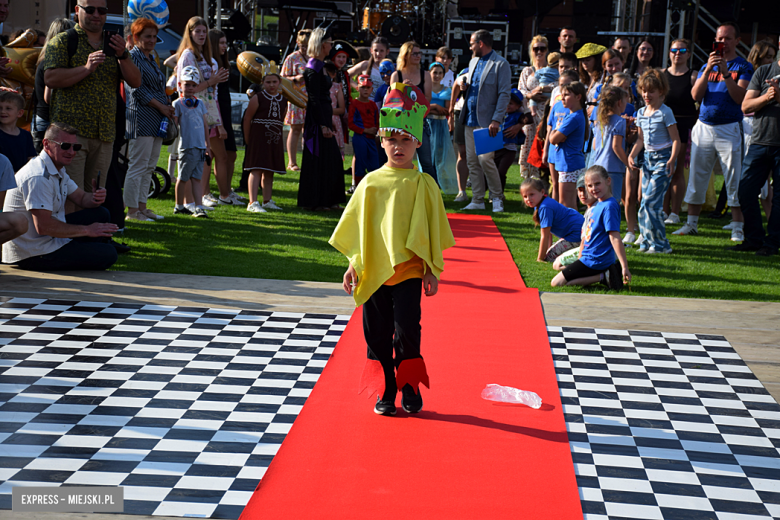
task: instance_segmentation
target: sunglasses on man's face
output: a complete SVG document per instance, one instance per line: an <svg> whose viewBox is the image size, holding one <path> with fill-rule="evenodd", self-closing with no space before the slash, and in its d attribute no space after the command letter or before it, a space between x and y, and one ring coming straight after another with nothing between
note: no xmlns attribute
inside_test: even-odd
<svg viewBox="0 0 780 520"><path fill-rule="evenodd" d="M67 151L72 148L74 152L78 152L82 147L82 145L78 143L62 142L58 142L50 139L46 139L50 142L57 144L63 151Z"/></svg>
<svg viewBox="0 0 780 520"><path fill-rule="evenodd" d="M670 53L675 54L684 54L688 52L687 48L672 48L671 50L670 48Z"/></svg>
<svg viewBox="0 0 780 520"><path fill-rule="evenodd" d="M98 15L105 16L108 12L108 8L106 7L84 6L78 5L79 9L85 11L89 15L93 15L97 9Z"/></svg>

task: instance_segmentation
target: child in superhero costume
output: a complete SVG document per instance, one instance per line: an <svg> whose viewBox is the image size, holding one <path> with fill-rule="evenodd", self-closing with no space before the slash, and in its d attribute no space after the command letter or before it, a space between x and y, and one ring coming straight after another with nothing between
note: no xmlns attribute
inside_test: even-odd
<svg viewBox="0 0 780 520"><path fill-rule="evenodd" d="M415 86L398 83L392 85L380 114L379 134L389 161L384 166L366 175L354 192L329 242L348 258L350 265L343 278L344 290L353 296L357 305L363 305L363 324L369 354L359 388L378 395L374 411L381 415L396 415L395 397L400 388L403 408L408 413L420 412L423 404L419 387L420 382L430 389L425 363L420 353L421 327L421 293L424 288L426 296L435 296L444 265L442 252L455 244L437 184L430 176L415 169L413 162L416 150L421 145L427 104L424 94Z"/></svg>

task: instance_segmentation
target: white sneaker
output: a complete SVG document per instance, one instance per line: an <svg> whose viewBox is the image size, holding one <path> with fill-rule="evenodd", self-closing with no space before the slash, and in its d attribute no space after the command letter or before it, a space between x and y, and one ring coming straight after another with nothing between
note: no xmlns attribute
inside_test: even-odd
<svg viewBox="0 0 780 520"><path fill-rule="evenodd" d="M247 206L247 211L251 212L260 213L264 213L268 211L258 202L260 201L256 201Z"/></svg>
<svg viewBox="0 0 780 520"><path fill-rule="evenodd" d="M674 213L671 213L664 221L665 224L679 224L681 223L680 219L678 215Z"/></svg>
<svg viewBox="0 0 780 520"><path fill-rule="evenodd" d="M464 192L460 191L454 200L456 202L464 202L468 200L468 195Z"/></svg>
<svg viewBox="0 0 780 520"><path fill-rule="evenodd" d="M281 210L283 209L274 203L273 199L271 199L266 203L262 204L262 208L266 209L267 211L268 209L275 210Z"/></svg>
<svg viewBox="0 0 780 520"><path fill-rule="evenodd" d="M238 195L231 191L229 198L233 201L235 205L245 205L245 203L241 201L241 200Z"/></svg>
<svg viewBox="0 0 780 520"><path fill-rule="evenodd" d="M675 235L697 235L698 233L697 226L686 223L685 225L671 234Z"/></svg>
<svg viewBox="0 0 780 520"><path fill-rule="evenodd" d="M722 227L723 230L733 231L735 222L731 221L730 223Z"/></svg>
<svg viewBox="0 0 780 520"><path fill-rule="evenodd" d="M208 193L202 197L202 200L201 205L209 207L214 207L218 205L218 201L217 200L211 193Z"/></svg>
<svg viewBox="0 0 780 520"><path fill-rule="evenodd" d="M227 196L229 197L223 199L222 197L218 197L218 204L221 205L228 205L239 206L246 205L240 201L236 199L231 195Z"/></svg>
<svg viewBox="0 0 780 520"><path fill-rule="evenodd" d="M636 238L636 234L632 232L628 231L630 232L627 232L623 240L623 243L630 246L631 245L635 242Z"/></svg>
<svg viewBox="0 0 780 520"><path fill-rule="evenodd" d="M672 252L672 248L670 247L661 250L651 247L644 251L646 255L647 254L671 254Z"/></svg>
<svg viewBox="0 0 780 520"><path fill-rule="evenodd" d="M669 216L665 211L662 211L663 220L666 220Z"/></svg>
<svg viewBox="0 0 780 520"><path fill-rule="evenodd" d="M216 208L204 205L200 205L196 207L204 211L212 211Z"/></svg>
<svg viewBox="0 0 780 520"><path fill-rule="evenodd" d="M479 203L471 202L471 203L464 207L463 210L485 210L485 205L483 201L483 203Z"/></svg>
<svg viewBox="0 0 780 520"><path fill-rule="evenodd" d="M504 211L504 207L503 202L500 198L494 198L492 201L493 207L492 211L495 212L502 212Z"/></svg>
<svg viewBox="0 0 780 520"><path fill-rule="evenodd" d="M731 241L739 242L743 242L744 240L744 233L742 228L736 228L732 230L731 237Z"/></svg>
<svg viewBox="0 0 780 520"><path fill-rule="evenodd" d="M154 219L149 218L143 213L140 210L132 213L128 212L125 218L126 221L133 221L150 222Z"/></svg>
<svg viewBox="0 0 780 520"><path fill-rule="evenodd" d="M645 238L641 235L639 235L639 236L634 243L634 245L637 245L641 247L641 245L645 242Z"/></svg>
<svg viewBox="0 0 780 520"><path fill-rule="evenodd" d="M244 201L248 200L247 198L237 194L231 187L231 196L239 200L240 201Z"/></svg>

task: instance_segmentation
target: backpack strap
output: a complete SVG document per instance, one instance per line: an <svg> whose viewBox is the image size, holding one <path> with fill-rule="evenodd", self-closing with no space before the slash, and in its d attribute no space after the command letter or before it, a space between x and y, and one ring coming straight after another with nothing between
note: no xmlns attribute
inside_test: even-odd
<svg viewBox="0 0 780 520"><path fill-rule="evenodd" d="M75 28L71 28L66 31L67 41L67 47L69 66L71 61L76 52L78 45L78 34Z"/></svg>

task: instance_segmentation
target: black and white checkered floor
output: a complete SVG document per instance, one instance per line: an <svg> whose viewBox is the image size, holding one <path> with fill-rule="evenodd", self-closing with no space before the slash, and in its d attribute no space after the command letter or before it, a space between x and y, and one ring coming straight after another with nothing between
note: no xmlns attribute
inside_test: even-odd
<svg viewBox="0 0 780 520"><path fill-rule="evenodd" d="M732 520L780 518L780 408L723 336L712 335L548 327L585 519L705 519Z"/></svg>
<svg viewBox="0 0 780 520"><path fill-rule="evenodd" d="M0 307L0 508L10 509L12 486L113 485L124 486L125 513L224 518L237 518L263 475L318 378L349 318L344 316L142 305L4 298Z"/></svg>
<svg viewBox="0 0 780 520"><path fill-rule="evenodd" d="M248 311L127 304L0 298L0 509L10 509L13 486L120 485L125 489L125 513L222 518L237 518L264 473L319 376L347 322L348 316ZM580 491L586 519L715 519L780 518L780 408L721 336L548 327Z"/></svg>

